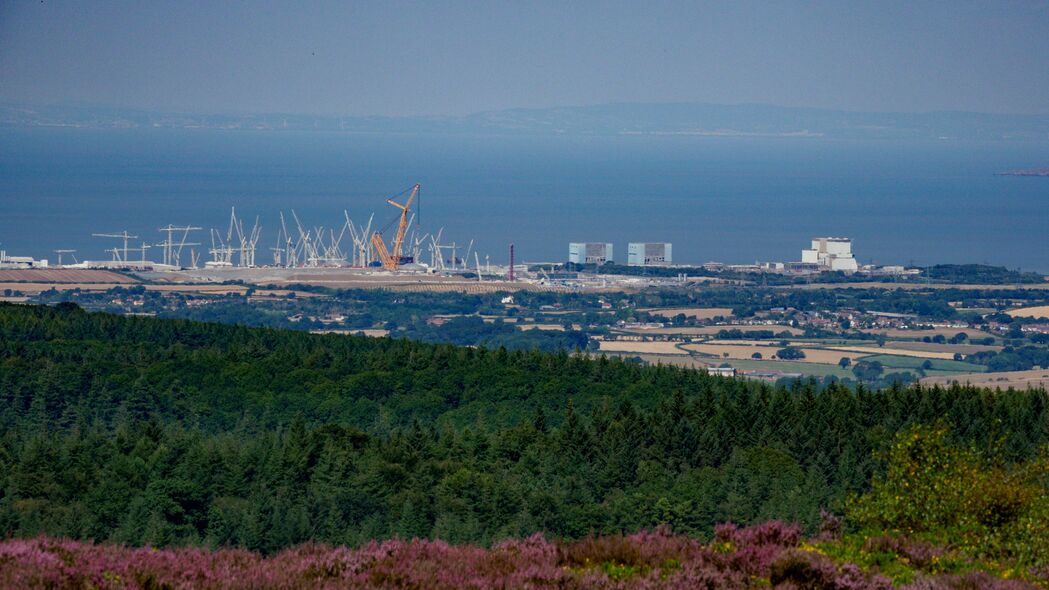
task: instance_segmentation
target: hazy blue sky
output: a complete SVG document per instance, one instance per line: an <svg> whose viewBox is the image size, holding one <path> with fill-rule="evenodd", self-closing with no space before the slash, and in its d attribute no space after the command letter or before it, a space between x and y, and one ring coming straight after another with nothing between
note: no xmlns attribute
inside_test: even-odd
<svg viewBox="0 0 1049 590"><path fill-rule="evenodd" d="M459 114L492 109L635 101L753 102L862 110L960 110L1049 113L1049 2L969 1L917 2L789 2L639 2L310 2L156 1L140 2L0 1L0 100L40 102L76 101L157 109L348 114Z"/></svg>

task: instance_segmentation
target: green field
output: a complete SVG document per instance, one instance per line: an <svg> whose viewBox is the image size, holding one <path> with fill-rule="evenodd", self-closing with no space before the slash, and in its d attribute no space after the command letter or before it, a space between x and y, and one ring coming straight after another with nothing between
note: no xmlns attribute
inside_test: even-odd
<svg viewBox="0 0 1049 590"><path fill-rule="evenodd" d="M889 355L874 355L862 358L862 360L871 362L876 361L887 367L897 368L914 369L920 368L926 360L931 361L933 370L956 373L961 372L982 372L986 370L986 367L960 361L940 359L925 359L917 357L912 357Z"/></svg>

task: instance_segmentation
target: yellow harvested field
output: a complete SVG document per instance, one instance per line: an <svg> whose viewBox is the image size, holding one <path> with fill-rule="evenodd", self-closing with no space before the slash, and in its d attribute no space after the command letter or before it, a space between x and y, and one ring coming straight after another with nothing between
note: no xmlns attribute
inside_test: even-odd
<svg viewBox="0 0 1049 590"><path fill-rule="evenodd" d="M0 291L7 289L28 294L34 294L53 289L61 291L67 290L80 289L84 291L103 291L118 287L128 287L129 284L101 283L0 283Z"/></svg>
<svg viewBox="0 0 1049 590"><path fill-rule="evenodd" d="M659 354L682 355L687 355L672 342L645 342L623 341L600 341L600 350L611 352L646 353Z"/></svg>
<svg viewBox="0 0 1049 590"><path fill-rule="evenodd" d="M955 382L962 384L969 384L974 386L1006 389L1010 387L1017 389L1040 388L1049 389L1049 369L1036 369L1024 371L978 373L928 377L921 379L922 385L949 385Z"/></svg>
<svg viewBox="0 0 1049 590"><path fill-rule="evenodd" d="M757 326L741 325L719 325L715 326L691 327L670 327L650 329L625 329L621 331L625 332L650 334L670 334L690 336L701 335L714 335L723 330L727 330L738 329L744 332L750 332L762 330L770 330L776 333L784 331L788 331L796 335L803 333L802 330L782 325Z"/></svg>
<svg viewBox="0 0 1049 590"><path fill-rule="evenodd" d="M732 315L732 308L654 308L652 309L644 309L638 311L645 311L651 314L661 316L667 318L671 318L683 313L686 317L700 319L712 319L719 316L728 317Z"/></svg>
<svg viewBox="0 0 1049 590"><path fill-rule="evenodd" d="M756 352L760 352L763 357L771 357L777 348L766 346L742 345L694 343L681 346L686 350L723 358L738 359L749 359Z"/></svg>
<svg viewBox="0 0 1049 590"><path fill-rule="evenodd" d="M754 353L761 353L764 359L771 359L781 347L777 345L758 345L754 344L748 345L699 343L683 345L682 348L691 351L732 359L750 359ZM844 351L813 348L801 348L807 357L795 361L822 364L837 364L842 357L849 357L852 361L865 355L861 353Z"/></svg>
<svg viewBox="0 0 1049 590"><path fill-rule="evenodd" d="M954 354L950 352L941 352L927 351L909 350L901 348L877 347L878 346L868 347L833 346L835 347L828 347L828 350L856 352L868 355L889 355L915 357L919 358L940 359L949 360L953 359Z"/></svg>
<svg viewBox="0 0 1049 590"><path fill-rule="evenodd" d="M562 331L564 331L564 326L557 324L518 324L517 328L522 331L527 330Z"/></svg>
<svg viewBox="0 0 1049 590"><path fill-rule="evenodd" d="M115 272L104 270L90 269L43 268L45 269L0 269L0 282L13 282L18 281L40 283L110 283L133 284L139 282L135 279Z"/></svg>
<svg viewBox="0 0 1049 590"><path fill-rule="evenodd" d="M149 291L220 294L235 293L244 293L248 287L237 285L192 285L188 284L180 285L136 285L125 283L118 284L114 283L0 283L0 290L9 289L26 293L39 293L53 288L60 291L79 289L83 291L106 291L118 287L127 288L133 286L140 286Z"/></svg>
<svg viewBox="0 0 1049 590"><path fill-rule="evenodd" d="M1049 318L1049 306L1038 306L1034 307L1030 307L1011 310L1006 312L1009 316L1018 317L1040 318L1044 317Z"/></svg>

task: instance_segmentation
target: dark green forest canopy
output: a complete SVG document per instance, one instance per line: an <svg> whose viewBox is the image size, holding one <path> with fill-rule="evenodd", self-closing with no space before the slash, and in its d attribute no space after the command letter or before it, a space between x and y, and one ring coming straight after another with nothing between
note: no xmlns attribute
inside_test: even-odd
<svg viewBox="0 0 1049 590"><path fill-rule="evenodd" d="M426 424L481 425L498 426L519 423L543 406L554 417L571 397L580 411L629 399L642 407L653 407L659 398L670 394L758 389L757 385L739 381L722 381L698 372L666 367L646 368L615 360L588 360L572 354L493 350L341 335L319 335L176 320L161 320L86 313L69 304L52 307L0 305L0 385L4 393L3 424L10 424L37 399L56 417L71 411L110 423L121 412L190 422L212 430L226 430L248 418L266 427L287 423L296 415L311 423L335 422L367 429L379 421L401 426L417 419Z"/></svg>
<svg viewBox="0 0 1049 590"><path fill-rule="evenodd" d="M815 527L820 508L840 508L849 493L865 490L883 465L881 456L895 433L912 424L944 422L955 441L1011 463L1033 456L1049 437L1048 399L1045 391L991 391L966 387L866 390L799 382L789 389L669 367L648 367L575 355L495 350L87 313L66 303L53 307L0 305L0 534L22 536L43 533L132 543L236 545L269 552L308 540L354 544L377 538L423 536L482 543L537 532L572 537L669 525L674 531L703 536L724 520L747 523L779 518Z"/></svg>

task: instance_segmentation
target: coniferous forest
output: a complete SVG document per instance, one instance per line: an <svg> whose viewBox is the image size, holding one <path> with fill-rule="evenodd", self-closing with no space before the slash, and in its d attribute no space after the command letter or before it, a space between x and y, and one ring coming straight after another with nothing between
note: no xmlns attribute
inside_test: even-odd
<svg viewBox="0 0 1049 590"><path fill-rule="evenodd" d="M1022 485L1009 477L1043 466L1049 434L1049 398L1045 391L994 391L967 387L866 389L802 381L784 387L664 366L647 367L583 354L492 350L413 342L86 313L75 305L0 306L0 530L5 538L47 536L132 545L231 547L271 556L308 542L356 547L381 539L430 539L488 547L540 533L548 540L569 543L628 535L648 530L716 543L719 524L756 525L772 520L797 524L799 535L851 534L861 529L929 534L946 524L899 520L945 489L968 486L959 473L990 473L979 495L995 501L973 522L994 531L1044 510L1045 473ZM1037 551L1017 559L1035 584L1047 557ZM1013 545L999 539L994 550L1049 540L1043 526ZM944 543L972 557L989 556L987 546ZM930 487L905 507L910 480ZM837 558L858 561L844 542ZM973 531L974 524L958 521L951 530Z"/></svg>

